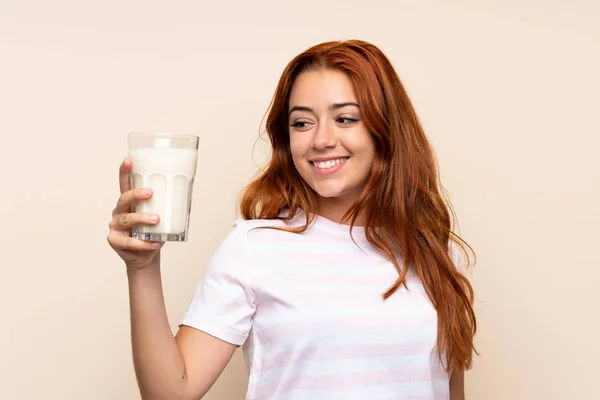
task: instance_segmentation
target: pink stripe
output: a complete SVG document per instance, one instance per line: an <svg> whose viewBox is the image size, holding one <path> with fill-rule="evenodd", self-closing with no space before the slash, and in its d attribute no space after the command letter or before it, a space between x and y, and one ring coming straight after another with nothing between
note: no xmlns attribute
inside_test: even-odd
<svg viewBox="0 0 600 400"><path fill-rule="evenodd" d="M365 387L395 383L407 383L430 382L435 379L447 379L447 374L442 368L422 369L405 369L386 370L363 372L322 375L314 376L308 375L304 375L267 384L256 386L261 396L273 396L287 393L298 390L310 390Z"/></svg>
<svg viewBox="0 0 600 400"><path fill-rule="evenodd" d="M449 400L449 392L436 392L432 394L416 395L407 395L403 394L402 397L403 400ZM398 400L398 394L391 397L386 397L378 400Z"/></svg>
<svg viewBox="0 0 600 400"><path fill-rule="evenodd" d="M219 287L211 287L205 286L202 291L197 291L193 296L191 301L217 308L230 307L235 311L236 307L238 312L244 312L249 308L248 303L250 299L243 294L245 293L241 291L233 296L229 293L224 293L223 289Z"/></svg>
<svg viewBox="0 0 600 400"><path fill-rule="evenodd" d="M415 292L413 296L398 292L393 298L383 301L382 296L383 290L366 291L359 289L345 292L340 291L334 295L336 304L346 304L350 307L362 306L357 311L368 308L370 314L386 312L393 318L401 315L403 310L420 310L425 317L428 312L436 312L424 293ZM264 299L259 293L257 297L259 302L256 314L265 317L271 312L280 312L287 309L296 309L299 313L303 310L311 313L311 309L318 310L319 314L327 313L331 302L331 293L324 291L316 291L307 290L303 291L289 292L285 294L270 293L270 298ZM337 310L330 312L335 315L341 311ZM275 294L282 298L274 298ZM278 318L280 323L282 318Z"/></svg>
<svg viewBox="0 0 600 400"><path fill-rule="evenodd" d="M373 284L382 285L382 290L387 290L395 281L399 276L392 267L388 267L389 273L384 273L373 271L375 273L366 273L363 271L355 271L349 270L344 273L327 273L323 271L319 273L313 274L301 271L288 272L284 270L276 271L272 271L272 276L264 275L261 279L260 286L267 285L278 285L280 288L282 284L289 285L290 281L296 284L340 284L344 283L351 284L362 284L366 285ZM406 278L409 285L411 284L415 287L423 287L417 275L409 271ZM324 265L323 270L328 269Z"/></svg>
<svg viewBox="0 0 600 400"><path fill-rule="evenodd" d="M413 342L389 343L367 343L348 345L307 346L299 350L282 352L270 357L265 357L262 367L262 371L284 367L301 363L338 360L343 360L355 358L366 358L413 355L424 354L430 354L435 344L433 341L418 341Z"/></svg>
<svg viewBox="0 0 600 400"><path fill-rule="evenodd" d="M286 275L286 279L263 280L256 292L257 304L257 316L267 318L270 313L279 313L287 309L309 310L312 306L324 311L324 305L331 303L332 295L334 295L337 304L359 304L377 311L386 310L398 317L403 309L421 309L426 313L435 312L427 296L419 282L408 276L408 292L403 287L385 302L382 298L383 293L391 286L391 280L387 280L370 277L365 279L349 276L324 276L317 280L299 274L294 276ZM325 290L325 285L330 285L341 285L337 289ZM294 282L295 289L286 289L290 282ZM351 284L357 285L353 288L346 287ZM316 290L318 286L323 286L323 290ZM341 290L342 286L346 286L345 290Z"/></svg>
<svg viewBox="0 0 600 400"><path fill-rule="evenodd" d="M271 251L262 253L258 251L252 251L256 256L260 256L262 260L270 261L266 267L281 268L281 261L283 256L286 260L284 266L294 268L302 268L305 263L323 265L329 264L338 268L340 265L357 266L363 266L367 264L372 268L393 268L391 262L385 256L375 253L371 250L363 252L356 248L357 254L345 252L320 252L313 254L307 253L304 247L295 245L299 248L297 252L282 252L278 255Z"/></svg>
<svg viewBox="0 0 600 400"><path fill-rule="evenodd" d="M378 318L374 320L370 320L369 315L338 316L319 321L303 320L299 322L280 324L274 324L261 332L261 341L265 344L278 338L292 335L299 336L305 334L313 334L321 332L339 332L341 326L345 330L355 330L364 332L368 330L396 329L410 327L430 327L435 330L437 322L437 317L434 311L430 313L424 313L409 315L405 315L399 314L394 317L391 313L389 318Z"/></svg>

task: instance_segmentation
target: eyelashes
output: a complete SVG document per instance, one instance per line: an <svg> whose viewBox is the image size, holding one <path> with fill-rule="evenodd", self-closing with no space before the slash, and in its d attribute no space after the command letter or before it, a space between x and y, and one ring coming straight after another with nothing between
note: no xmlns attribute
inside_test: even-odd
<svg viewBox="0 0 600 400"><path fill-rule="evenodd" d="M343 123L341 124L347 125L352 124L358 122L358 119L350 117L340 117L336 119L336 122Z"/></svg>
<svg viewBox="0 0 600 400"><path fill-rule="evenodd" d="M290 126L297 129L304 129L308 123L309 122L305 121L298 120L291 123Z"/></svg>
<svg viewBox="0 0 600 400"><path fill-rule="evenodd" d="M308 129L312 122L307 120L299 119L291 121L290 126L293 128L301 130ZM349 126L358 123L359 119L351 117L338 117L335 121L339 124L343 126Z"/></svg>

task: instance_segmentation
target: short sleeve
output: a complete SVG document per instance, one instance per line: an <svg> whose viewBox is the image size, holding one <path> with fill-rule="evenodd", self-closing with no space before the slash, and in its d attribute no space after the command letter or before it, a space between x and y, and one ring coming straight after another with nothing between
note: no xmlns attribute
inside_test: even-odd
<svg viewBox="0 0 600 400"><path fill-rule="evenodd" d="M255 310L255 299L251 284L252 264L246 238L248 230L245 221L237 220L232 229L212 257L204 273L197 286L187 311L180 324L197 329L230 343L239 346L244 343L250 331Z"/></svg>

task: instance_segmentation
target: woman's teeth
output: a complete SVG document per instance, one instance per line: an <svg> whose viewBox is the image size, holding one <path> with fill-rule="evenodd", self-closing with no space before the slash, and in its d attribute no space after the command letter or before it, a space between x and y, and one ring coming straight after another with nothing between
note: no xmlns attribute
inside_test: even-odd
<svg viewBox="0 0 600 400"><path fill-rule="evenodd" d="M319 162L312 162L314 166L320 169L326 169L331 168L340 164L348 159L348 157L346 157L342 158Z"/></svg>

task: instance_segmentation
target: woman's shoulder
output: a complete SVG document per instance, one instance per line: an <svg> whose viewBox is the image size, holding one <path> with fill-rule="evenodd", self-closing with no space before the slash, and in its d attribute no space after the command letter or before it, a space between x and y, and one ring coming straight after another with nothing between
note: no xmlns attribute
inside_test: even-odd
<svg viewBox="0 0 600 400"><path fill-rule="evenodd" d="M299 213L288 219L288 214L282 213L275 218L265 219L250 219L236 218L233 224L232 233L239 237L243 235L247 241L251 238L254 240L269 239L273 239L279 236L288 234L289 230L301 227L305 225L306 219Z"/></svg>
<svg viewBox="0 0 600 400"><path fill-rule="evenodd" d="M288 211L282 211L277 217L268 219L249 219L237 218L234 222L234 227L243 230L250 230L263 227L268 228L296 228L305 225L306 220L302 211L298 212L290 218Z"/></svg>
<svg viewBox="0 0 600 400"><path fill-rule="evenodd" d="M286 228L293 227L293 222L280 219L244 219L239 217L234 220L227 233L223 239L214 256L218 260L223 258L226 259L237 258L240 264L248 263L248 259L244 258L254 253L257 248L262 248L266 244L280 243L287 240L282 236L287 233Z"/></svg>

